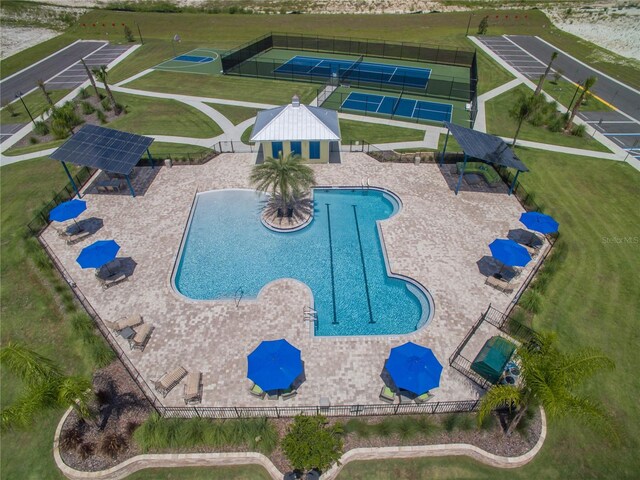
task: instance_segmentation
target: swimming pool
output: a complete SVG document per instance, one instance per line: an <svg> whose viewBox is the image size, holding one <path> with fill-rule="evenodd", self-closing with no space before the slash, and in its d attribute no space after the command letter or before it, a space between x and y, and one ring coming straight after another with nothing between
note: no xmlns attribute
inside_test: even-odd
<svg viewBox="0 0 640 480"><path fill-rule="evenodd" d="M314 296L314 309L319 313L314 333L321 336L407 334L428 323L432 313L431 300L428 294L419 284L408 279L388 276L384 252L380 240L377 221L391 217L400 209L399 202L392 194L376 189L314 189L314 218L305 228L294 232L274 232L261 223L261 212L268 195L251 190L220 190L201 193L197 195L173 277L174 288L189 299L202 300L233 299L241 294L243 298L255 298L266 284L281 278L294 278L309 286Z"/></svg>

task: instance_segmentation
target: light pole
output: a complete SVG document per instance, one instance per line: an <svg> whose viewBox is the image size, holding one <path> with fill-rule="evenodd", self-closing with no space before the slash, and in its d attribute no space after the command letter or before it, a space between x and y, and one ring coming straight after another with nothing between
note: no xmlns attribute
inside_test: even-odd
<svg viewBox="0 0 640 480"><path fill-rule="evenodd" d="M470 14L467 27L466 30L465 36L468 36L468 34L470 26L471 21L473 16L473 14Z"/></svg>
<svg viewBox="0 0 640 480"><path fill-rule="evenodd" d="M138 25L137 21L134 21L135 24L137 28L139 35L141 43L141 45L144 45L144 43L140 28L139 23Z"/></svg>
<svg viewBox="0 0 640 480"><path fill-rule="evenodd" d="M20 91L15 94L15 97L20 99L27 113L31 120L35 127L35 121L32 115L22 97L22 92Z"/></svg>

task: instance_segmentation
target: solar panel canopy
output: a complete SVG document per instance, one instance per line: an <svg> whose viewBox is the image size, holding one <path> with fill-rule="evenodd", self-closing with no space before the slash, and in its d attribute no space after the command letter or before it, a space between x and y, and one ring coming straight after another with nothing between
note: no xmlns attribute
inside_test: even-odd
<svg viewBox="0 0 640 480"><path fill-rule="evenodd" d="M468 156L491 163L515 169L522 172L529 171L525 164L518 158L510 147L500 138L496 136L477 131L447 122L445 122L445 125Z"/></svg>
<svg viewBox="0 0 640 480"><path fill-rule="evenodd" d="M154 140L153 138L93 125L85 125L50 155L52 159L121 174L128 175L139 161L144 153Z"/></svg>

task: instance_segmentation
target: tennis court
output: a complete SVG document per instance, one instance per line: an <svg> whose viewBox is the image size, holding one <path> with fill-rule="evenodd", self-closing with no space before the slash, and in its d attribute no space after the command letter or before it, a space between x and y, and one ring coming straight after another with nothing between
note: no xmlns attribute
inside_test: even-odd
<svg viewBox="0 0 640 480"><path fill-rule="evenodd" d="M363 82L396 85L418 88L426 88L431 74L431 69L398 66L394 65L364 62L361 56L356 62L343 60L301 56L295 56L274 70L277 73L295 75L345 79L353 78Z"/></svg>
<svg viewBox="0 0 640 480"><path fill-rule="evenodd" d="M172 60L177 61L178 61L198 63L206 63L214 61L214 58L209 56L182 55L179 55Z"/></svg>
<svg viewBox="0 0 640 480"><path fill-rule="evenodd" d="M404 117L437 122L451 122L453 105L440 103L407 99L400 97L360 93L358 92L351 92L341 105L342 109L361 111L380 114Z"/></svg>

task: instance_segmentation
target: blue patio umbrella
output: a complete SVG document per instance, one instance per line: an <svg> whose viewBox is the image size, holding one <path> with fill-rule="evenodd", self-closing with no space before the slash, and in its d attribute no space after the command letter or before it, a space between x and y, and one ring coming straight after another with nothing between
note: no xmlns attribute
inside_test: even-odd
<svg viewBox="0 0 640 480"><path fill-rule="evenodd" d="M284 339L276 340L264 341L248 355L248 378L254 382L264 391L270 391L280 389L286 389L290 387L295 379L302 373L303 369L300 350L293 346Z"/></svg>
<svg viewBox="0 0 640 480"><path fill-rule="evenodd" d="M439 386L441 373L443 368L433 353L430 349L411 342L408 342L400 346L392 348L385 367L398 388L412 392L418 395L422 395L431 389Z"/></svg>
<svg viewBox="0 0 640 480"><path fill-rule="evenodd" d="M60 204L50 211L49 218L52 221L63 222L72 219L74 219L86 210L86 201L75 199L67 201Z"/></svg>
<svg viewBox="0 0 640 480"><path fill-rule="evenodd" d="M114 240L100 240L84 248L76 260L79 265L83 268L99 268L115 259L120 247Z"/></svg>
<svg viewBox="0 0 640 480"><path fill-rule="evenodd" d="M525 212L520 217L520 222L524 224L529 229L546 235L557 232L559 228L559 224L553 217L539 212Z"/></svg>
<svg viewBox="0 0 640 480"><path fill-rule="evenodd" d="M489 246L492 256L507 266L524 267L532 259L526 248L514 241L509 239L495 239Z"/></svg>

